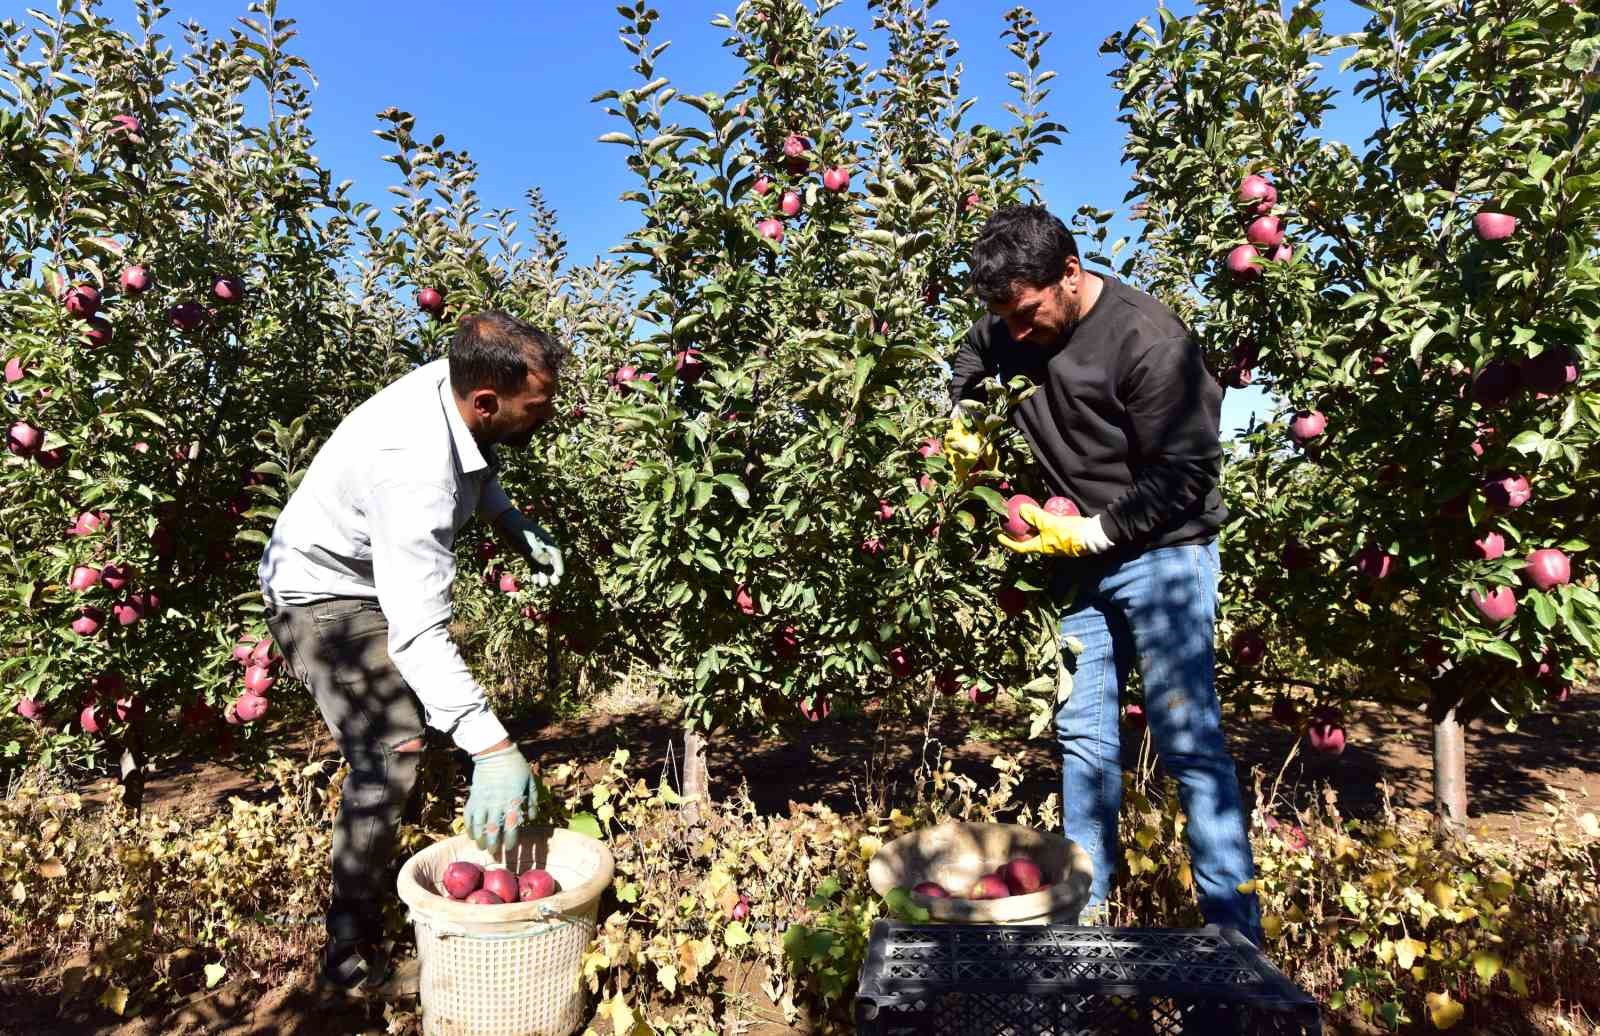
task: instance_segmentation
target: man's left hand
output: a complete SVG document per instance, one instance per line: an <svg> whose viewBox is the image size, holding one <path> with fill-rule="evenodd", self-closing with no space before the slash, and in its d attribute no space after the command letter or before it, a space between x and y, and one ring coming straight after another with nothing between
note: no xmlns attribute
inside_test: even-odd
<svg viewBox="0 0 1600 1036"><path fill-rule="evenodd" d="M1100 516L1089 517L1052 514L1035 505L1023 505L1017 512L1019 518L1033 526L1037 531L1037 535L1027 540L1016 540L1002 533L997 539L1001 545L1015 552L1026 554L1039 553L1069 557L1079 557L1098 554L1110 549L1112 542L1103 530Z"/></svg>
<svg viewBox="0 0 1600 1036"><path fill-rule="evenodd" d="M513 510L510 517L510 534L517 548L535 567L531 580L536 587L557 586L564 574L564 564L560 548L547 530Z"/></svg>

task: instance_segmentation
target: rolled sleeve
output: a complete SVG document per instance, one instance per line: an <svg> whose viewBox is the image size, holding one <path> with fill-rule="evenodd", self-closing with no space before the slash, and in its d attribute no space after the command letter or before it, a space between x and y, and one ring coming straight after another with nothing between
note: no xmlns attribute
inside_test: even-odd
<svg viewBox="0 0 1600 1036"><path fill-rule="evenodd" d="M389 480L373 487L367 502L374 580L378 601L389 625L388 646L392 661L423 704L426 724L451 736L457 746L470 753L480 751L506 736L505 730L491 710L484 691L471 674L447 632L452 608L451 591L455 575L454 534L455 493L450 486Z"/></svg>

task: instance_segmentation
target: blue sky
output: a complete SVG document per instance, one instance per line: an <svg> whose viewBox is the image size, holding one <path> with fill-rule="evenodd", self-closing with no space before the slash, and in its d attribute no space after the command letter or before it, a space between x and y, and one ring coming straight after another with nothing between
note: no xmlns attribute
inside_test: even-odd
<svg viewBox="0 0 1600 1036"><path fill-rule="evenodd" d="M419 139L444 131L452 147L468 151L481 166L480 192L487 207L520 207L525 189L540 185L557 211L573 257L583 261L620 240L636 223L634 209L616 199L633 184L614 146L595 143L600 134L619 128L590 98L601 90L634 85L630 56L616 40L620 19L611 3L493 0L445 5L408 0L281 0L279 16L296 19L299 35L290 48L308 61L321 84L313 99L320 158L337 179L352 179L357 197L387 207L395 170L380 160L385 146L372 135L376 112L392 105L416 114ZM1085 203L1122 213L1129 170L1120 163L1122 128L1115 120L1117 98L1107 78L1115 59L1097 53L1101 40L1155 11L1155 0L1054 1L1031 4L1043 28L1055 34L1046 48L1046 67L1058 70L1047 107L1070 130L1062 146L1049 151L1037 171L1049 204L1064 216ZM685 93L725 88L736 78L738 65L721 46L724 31L709 25L714 14L733 11L732 0L659 0L655 40L673 42L658 66ZM948 0L937 8L963 46L965 92L980 98L969 118L1003 127L1011 121L1001 107L1012 96L1004 77L1015 65L1000 39L1004 12L1018 0ZM220 36L246 9L246 0L171 0L167 35L182 48L178 19L195 19ZM1263 400L1259 391L1229 392L1224 405L1224 432L1237 428ZM1328 29L1341 32L1359 27L1363 14L1345 0L1327 0ZM1331 131L1356 145L1371 123L1355 109L1334 122ZM864 0L848 0L829 17L866 31L871 22ZM131 27L133 6L128 0L108 0L103 12ZM13 1L8 17L24 18L24 5ZM1181 15L1194 9L1181 0L1168 6ZM1132 227L1120 219L1113 233L1128 234Z"/></svg>

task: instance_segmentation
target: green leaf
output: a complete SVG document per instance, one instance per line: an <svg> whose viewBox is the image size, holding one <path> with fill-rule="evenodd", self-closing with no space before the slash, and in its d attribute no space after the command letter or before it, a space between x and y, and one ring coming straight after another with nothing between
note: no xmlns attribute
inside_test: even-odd
<svg viewBox="0 0 1600 1036"><path fill-rule="evenodd" d="M726 487L739 505L745 507L749 507L750 497L749 490L737 476L726 473L721 473L714 476L715 481Z"/></svg>
<svg viewBox="0 0 1600 1036"><path fill-rule="evenodd" d="M744 946L750 943L751 937L747 928L741 921L731 921L724 931L724 942L728 947L733 948Z"/></svg>
<svg viewBox="0 0 1600 1036"><path fill-rule="evenodd" d="M601 827L595 815L584 811L570 817L567 824L567 829L597 839L603 839Z"/></svg>
<svg viewBox="0 0 1600 1036"><path fill-rule="evenodd" d="M997 491L985 486L976 486L971 490L971 494L982 500L996 513L1000 515L1008 515L1008 509L1004 498Z"/></svg>

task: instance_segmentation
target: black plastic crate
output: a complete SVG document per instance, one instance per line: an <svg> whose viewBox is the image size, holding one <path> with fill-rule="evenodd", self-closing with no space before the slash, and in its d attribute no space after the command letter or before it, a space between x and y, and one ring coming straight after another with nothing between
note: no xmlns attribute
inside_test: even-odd
<svg viewBox="0 0 1600 1036"><path fill-rule="evenodd" d="M880 919L873 926L855 1005L856 1030L864 1035L945 1034L952 1036L1165 1036L1211 1034L1321 1034L1317 1002L1290 981L1249 942L1232 929L1128 929L1058 925L921 925Z"/></svg>

